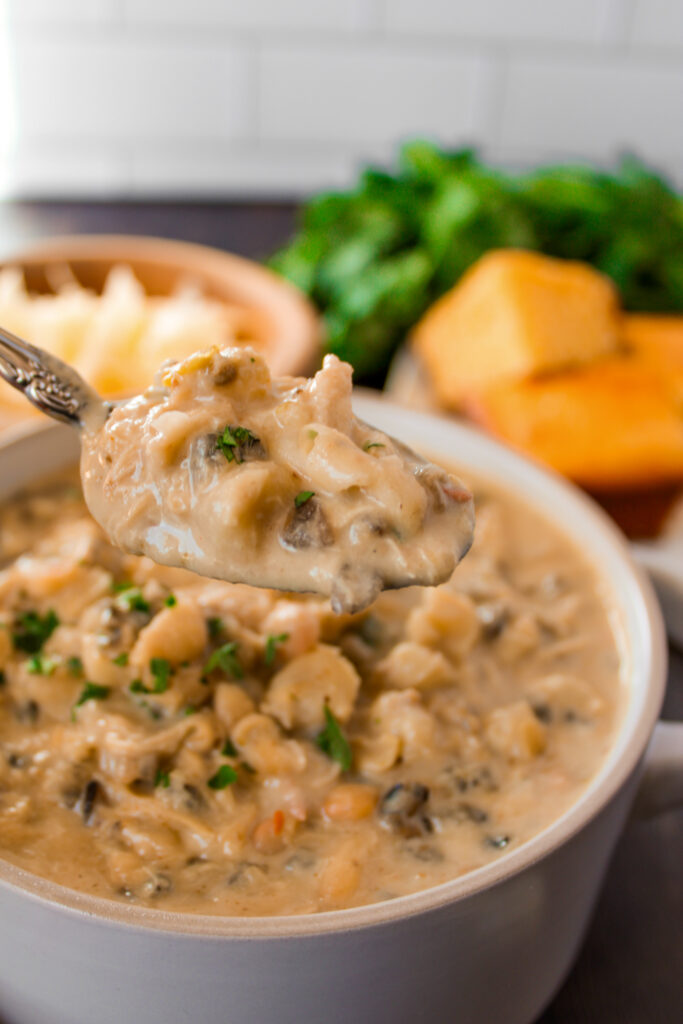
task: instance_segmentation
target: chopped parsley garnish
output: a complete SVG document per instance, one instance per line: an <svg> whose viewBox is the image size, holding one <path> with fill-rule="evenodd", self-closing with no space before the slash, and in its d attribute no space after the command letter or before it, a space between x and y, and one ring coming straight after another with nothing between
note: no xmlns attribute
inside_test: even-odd
<svg viewBox="0 0 683 1024"><path fill-rule="evenodd" d="M76 678L83 676L83 662L79 656L72 656L67 659L67 668L69 673Z"/></svg>
<svg viewBox="0 0 683 1024"><path fill-rule="evenodd" d="M146 687L141 678L136 678L130 683L129 690L134 693L151 693L150 689Z"/></svg>
<svg viewBox="0 0 683 1024"><path fill-rule="evenodd" d="M183 709L183 713L186 717L197 713L197 708L192 705L188 705Z"/></svg>
<svg viewBox="0 0 683 1024"><path fill-rule="evenodd" d="M117 604L124 610L141 612L146 613L150 613L150 605L143 596L140 588L134 587L128 587L121 590L116 599Z"/></svg>
<svg viewBox="0 0 683 1024"><path fill-rule="evenodd" d="M227 425L216 441L216 446L224 455L228 462L234 461L238 463L243 462L245 450L260 443L259 438L246 428L241 426L231 426Z"/></svg>
<svg viewBox="0 0 683 1024"><path fill-rule="evenodd" d="M153 658L150 662L150 668L153 678L152 687L149 692L159 694L163 693L168 689L169 681L172 672L170 664L167 659L161 658Z"/></svg>
<svg viewBox="0 0 683 1024"><path fill-rule="evenodd" d="M164 603L166 607L173 607L177 605L177 599L174 594L169 594L165 599Z"/></svg>
<svg viewBox="0 0 683 1024"><path fill-rule="evenodd" d="M128 665L129 657L128 653L124 651L116 657L112 659L112 663L120 667L124 667Z"/></svg>
<svg viewBox="0 0 683 1024"><path fill-rule="evenodd" d="M105 699L110 694L110 687L91 682L86 682L84 687L74 707L82 706L86 701L93 700Z"/></svg>
<svg viewBox="0 0 683 1024"><path fill-rule="evenodd" d="M223 631L224 627L223 621L218 617L210 617L207 621L208 632L211 639L217 639Z"/></svg>
<svg viewBox="0 0 683 1024"><path fill-rule="evenodd" d="M169 788L170 784L170 773L167 771L158 770L155 777L154 783L155 787Z"/></svg>
<svg viewBox="0 0 683 1024"><path fill-rule="evenodd" d="M222 790L235 782L238 777L238 772L231 766L226 764L221 766L218 770L208 781L208 786L215 790Z"/></svg>
<svg viewBox="0 0 683 1024"><path fill-rule="evenodd" d="M485 842L487 846L498 850L506 848L510 842L510 836L501 834L502 835L490 836L485 837Z"/></svg>
<svg viewBox="0 0 683 1024"><path fill-rule="evenodd" d="M296 496L294 500L295 507L299 508L311 499L316 493L312 491L300 491Z"/></svg>
<svg viewBox="0 0 683 1024"><path fill-rule="evenodd" d="M385 447L385 444L378 442L365 442L363 446L363 451L368 451L374 448L381 448Z"/></svg>
<svg viewBox="0 0 683 1024"><path fill-rule="evenodd" d="M237 679L243 678L244 672L236 653L238 646L237 642L232 641L225 644L215 650L211 655L204 668L205 676L217 668Z"/></svg>
<svg viewBox="0 0 683 1024"><path fill-rule="evenodd" d="M48 676L52 675L59 663L58 659L39 654L31 656L27 663L27 671L32 674Z"/></svg>
<svg viewBox="0 0 683 1024"><path fill-rule="evenodd" d="M60 623L57 614L51 609L43 616L34 611L29 611L19 616L15 622L12 634L12 640L14 648L29 654L35 654L39 652L44 644Z"/></svg>
<svg viewBox="0 0 683 1024"><path fill-rule="evenodd" d="M324 708L326 725L316 738L316 742L320 749L332 759L338 762L344 771L349 771L352 763L352 754L350 746L336 718L327 704Z"/></svg>
<svg viewBox="0 0 683 1024"><path fill-rule="evenodd" d="M230 739L226 739L226 740L221 750L221 755L228 757L237 757L237 751Z"/></svg>
<svg viewBox="0 0 683 1024"><path fill-rule="evenodd" d="M271 666L273 663L275 658L277 646L285 642L289 639L289 633L284 633L277 635L267 635L265 646L264 661L267 666Z"/></svg>

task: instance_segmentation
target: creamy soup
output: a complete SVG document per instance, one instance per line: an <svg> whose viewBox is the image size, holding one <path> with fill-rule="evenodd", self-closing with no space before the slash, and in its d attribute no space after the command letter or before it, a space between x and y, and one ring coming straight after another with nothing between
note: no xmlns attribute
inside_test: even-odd
<svg viewBox="0 0 683 1024"><path fill-rule="evenodd" d="M484 485L476 487L478 524L473 549L448 582L436 588L388 591L361 615L334 615L328 601L208 580L115 550L88 516L74 482L54 481L5 505L0 514L0 850L5 858L39 875L90 893L163 910L239 915L303 914L382 901L433 886L505 856L559 816L580 796L610 747L621 703L620 660L607 604L591 567L574 545L525 505Z"/></svg>
<svg viewBox="0 0 683 1024"><path fill-rule="evenodd" d="M100 429L84 432L81 468L85 494L91 512L117 546L135 554L147 554L157 562L236 582L330 595L335 611L356 611L368 605L382 589L446 581L471 542L473 525L471 496L459 482L385 434L356 419L351 408L351 367L330 355L313 379L271 378L264 360L252 350L235 348L198 354L162 370L154 388L114 409Z"/></svg>

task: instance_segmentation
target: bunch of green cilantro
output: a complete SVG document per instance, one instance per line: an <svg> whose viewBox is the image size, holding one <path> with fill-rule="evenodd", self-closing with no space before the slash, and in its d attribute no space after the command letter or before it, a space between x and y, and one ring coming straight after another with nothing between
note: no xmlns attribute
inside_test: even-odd
<svg viewBox="0 0 683 1024"><path fill-rule="evenodd" d="M328 349L354 365L357 380L380 384L396 347L430 304L453 285L475 260L492 248L511 247L534 249L554 256L587 261L614 279L627 310L683 311L683 200L657 175L633 158L624 159L614 174L573 165L547 167L531 173L511 174L485 166L471 149L447 153L429 143L417 140L402 147L396 174L368 168L353 191L320 195L303 208L301 228L292 241L272 258L271 265L310 296L324 317Z"/></svg>

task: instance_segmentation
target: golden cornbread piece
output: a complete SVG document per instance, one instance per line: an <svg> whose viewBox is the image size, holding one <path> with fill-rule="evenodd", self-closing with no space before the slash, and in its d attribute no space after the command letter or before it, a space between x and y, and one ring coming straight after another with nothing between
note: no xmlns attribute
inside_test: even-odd
<svg viewBox="0 0 683 1024"><path fill-rule="evenodd" d="M625 314L622 319L622 332L624 344L627 350L648 366L662 374L673 389L683 409L683 316L643 314Z"/></svg>
<svg viewBox="0 0 683 1024"><path fill-rule="evenodd" d="M511 381L582 365L614 353L618 349L620 328L617 295L611 281L585 264L555 259L524 250L496 250L482 257L463 277L460 282L428 311L414 331L413 344L428 371L440 402L450 407L459 407L472 392L503 380Z"/></svg>
<svg viewBox="0 0 683 1024"><path fill-rule="evenodd" d="M496 385L467 400L466 410L469 416L490 432L588 488L600 491L653 486L683 480L683 427L676 374L665 374L661 367L649 364L641 357L634 355L603 360L592 366L545 378Z"/></svg>

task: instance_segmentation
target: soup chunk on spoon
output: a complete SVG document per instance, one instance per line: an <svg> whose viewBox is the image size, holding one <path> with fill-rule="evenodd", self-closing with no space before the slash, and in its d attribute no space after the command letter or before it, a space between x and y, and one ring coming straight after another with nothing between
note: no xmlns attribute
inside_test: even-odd
<svg viewBox="0 0 683 1024"><path fill-rule="evenodd" d="M264 360L249 348L231 348L197 354L161 370L154 385L143 394L114 407L107 419L87 420L82 435L81 474L88 508L116 545L134 554L145 554L160 563L188 568L202 575L273 588L330 595L335 611L356 611L368 605L381 590L415 584L434 585L447 579L472 542L473 508L470 494L459 481L353 415L351 404L351 367L330 355L312 379L271 378Z"/></svg>

